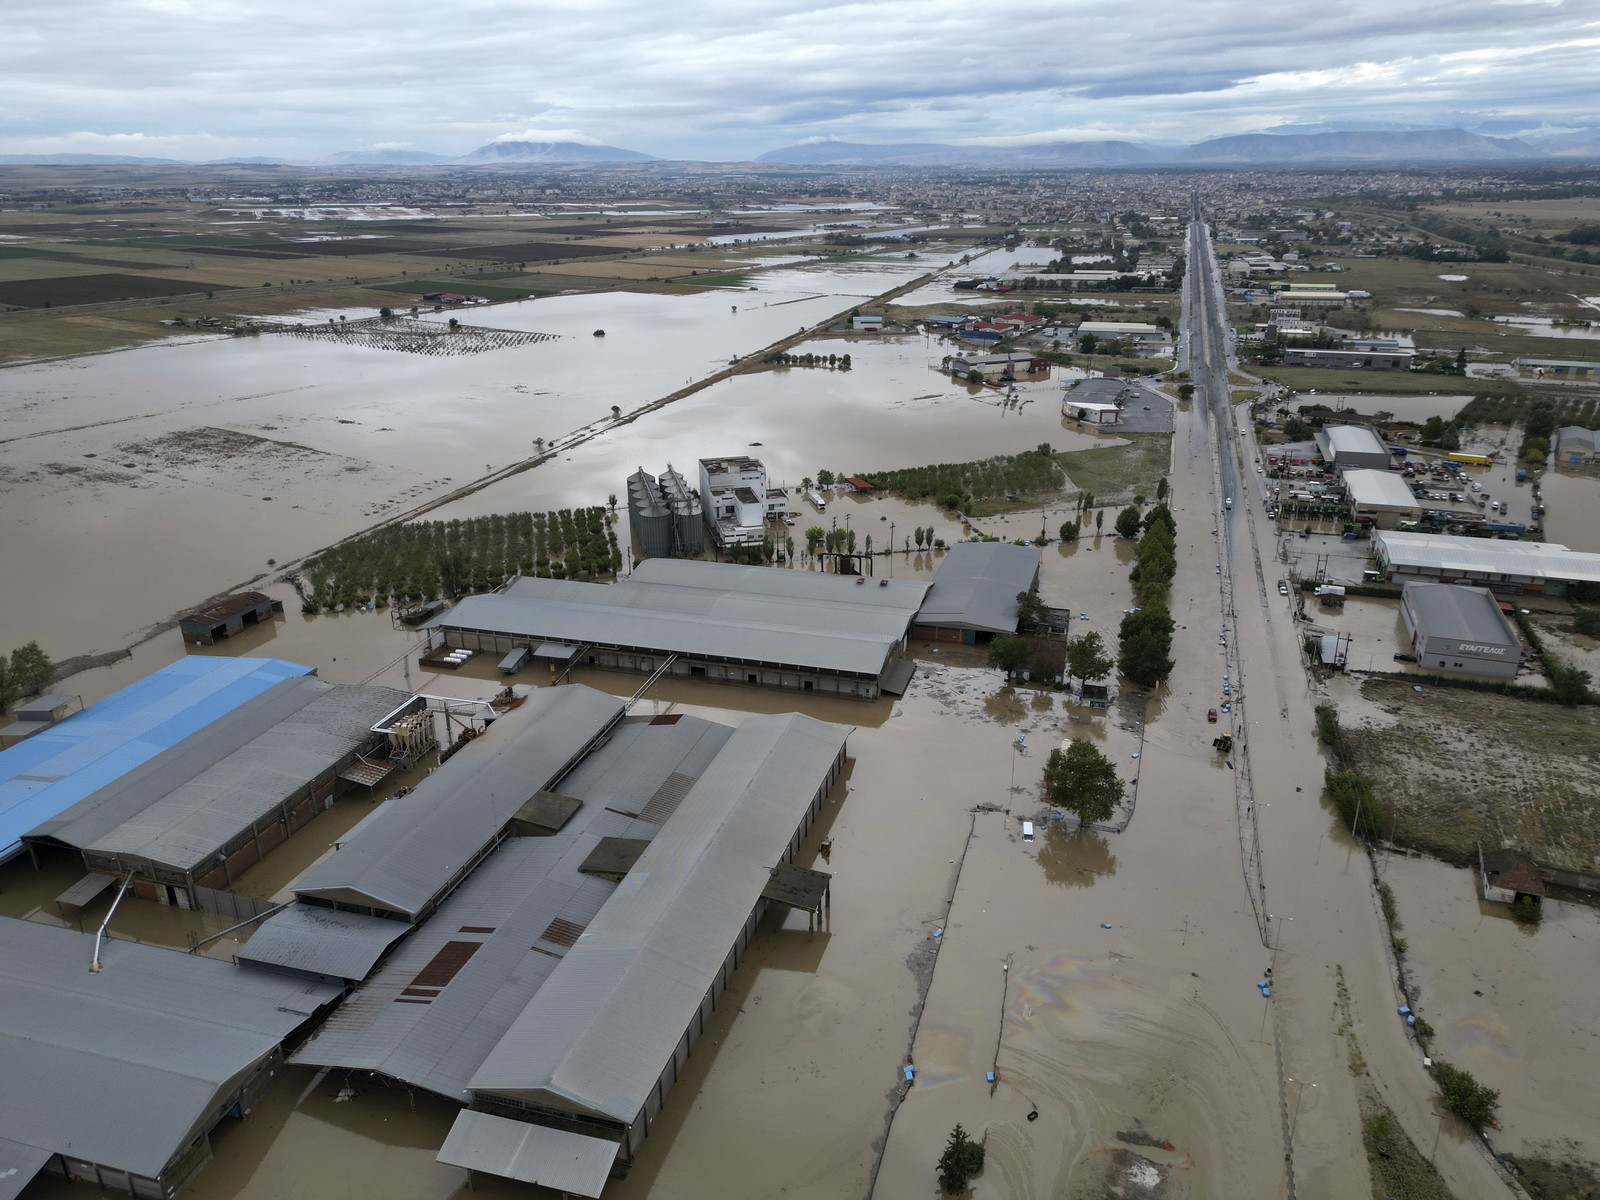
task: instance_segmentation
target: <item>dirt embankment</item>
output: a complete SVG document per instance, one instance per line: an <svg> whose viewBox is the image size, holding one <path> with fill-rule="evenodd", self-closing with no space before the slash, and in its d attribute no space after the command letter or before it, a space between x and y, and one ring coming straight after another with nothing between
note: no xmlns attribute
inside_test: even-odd
<svg viewBox="0 0 1600 1200"><path fill-rule="evenodd" d="M1600 865L1600 708L1571 708L1485 692L1429 686L1416 690L1404 681L1371 679L1361 686L1362 697L1394 718L1381 728L1351 721L1344 726L1359 770L1373 780L1376 794L1393 815L1395 840L1457 863L1475 860L1477 847L1516 846L1548 865L1593 873Z"/></svg>

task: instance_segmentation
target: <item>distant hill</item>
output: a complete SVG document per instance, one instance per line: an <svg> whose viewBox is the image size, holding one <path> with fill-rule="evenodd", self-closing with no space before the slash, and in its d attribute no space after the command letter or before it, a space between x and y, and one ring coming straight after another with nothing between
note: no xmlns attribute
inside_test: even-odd
<svg viewBox="0 0 1600 1200"><path fill-rule="evenodd" d="M1486 162L1541 158L1541 152L1516 139L1487 137L1456 128L1416 130L1368 130L1297 134L1263 133L1213 139L1190 146L1179 154L1178 161L1189 163L1274 165L1355 162Z"/></svg>
<svg viewBox="0 0 1600 1200"><path fill-rule="evenodd" d="M543 142L508 141L489 143L453 161L461 163L532 162L594 162L643 160L652 160L653 156L640 152L609 146L570 142Z"/></svg>
<svg viewBox="0 0 1600 1200"><path fill-rule="evenodd" d="M885 166L1109 166L1142 165L1158 160L1157 152L1126 141L1053 142L1014 146L965 146L935 143L867 144L829 141L804 143L767 152L755 158L756 162L808 165Z"/></svg>
<svg viewBox="0 0 1600 1200"><path fill-rule="evenodd" d="M56 154L22 154L0 155L0 164L11 165L196 165L180 160L164 158L82 153L60 153Z"/></svg>
<svg viewBox="0 0 1600 1200"><path fill-rule="evenodd" d="M451 156L428 152L396 149L398 150L350 150L337 152L329 156L327 161L336 164L359 165L425 165L452 162Z"/></svg>

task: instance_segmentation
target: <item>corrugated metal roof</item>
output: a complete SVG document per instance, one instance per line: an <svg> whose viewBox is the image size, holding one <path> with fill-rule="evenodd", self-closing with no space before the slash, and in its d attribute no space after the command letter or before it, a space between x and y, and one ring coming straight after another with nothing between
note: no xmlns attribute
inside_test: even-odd
<svg viewBox="0 0 1600 1200"><path fill-rule="evenodd" d="M262 922L237 954L239 961L350 980L363 980L389 947L411 929L406 923L299 902Z"/></svg>
<svg viewBox="0 0 1600 1200"><path fill-rule="evenodd" d="M1419 509L1419 503L1409 484L1401 477L1390 471L1375 469L1351 469L1343 472L1343 478L1353 503L1364 506L1373 505L1415 511Z"/></svg>
<svg viewBox="0 0 1600 1200"><path fill-rule="evenodd" d="M938 567L933 584L916 616L919 624L966 628L997 633L1014 633L1017 626L1017 594L1031 589L1041 563L1041 553L1038 548L994 542L961 542L951 547Z"/></svg>
<svg viewBox="0 0 1600 1200"><path fill-rule="evenodd" d="M651 725L646 718L621 724L614 738L562 782L563 791L584 799L581 813L551 837L509 839L490 856L293 1057L296 1063L377 1071L456 1100L467 1100L469 1079L555 967L567 946L544 937L554 921L585 928L613 892L615 884L580 873L580 866L600 840L620 827L637 837L651 837L660 827L610 811L608 804L634 812L644 805L662 777L700 770L733 731L699 718L687 717L672 726ZM449 943L466 941L479 946L461 968L438 988L416 988L418 977Z"/></svg>
<svg viewBox="0 0 1600 1200"><path fill-rule="evenodd" d="M548 1188L567 1194L592 1198L601 1196L619 1151L618 1143L469 1110L459 1114L436 1158L440 1162Z"/></svg>
<svg viewBox="0 0 1600 1200"><path fill-rule="evenodd" d="M1430 570L1449 573L1459 572L1496 581L1498 576L1579 582L1600 582L1600 554L1575 551L1561 544L1423 534L1382 532L1374 535L1374 542L1385 562L1404 570Z"/></svg>
<svg viewBox="0 0 1600 1200"><path fill-rule="evenodd" d="M686 1030L828 770L842 750L849 730L797 714L747 717L609 901L470 1080L473 1091L528 1097L563 1109L598 1114L627 1125L634 1119Z"/></svg>
<svg viewBox="0 0 1600 1200"><path fill-rule="evenodd" d="M1372 430L1364 426L1335 425L1324 427L1324 433L1331 451L1336 454L1341 453L1382 454L1387 457L1389 453L1387 446Z"/></svg>
<svg viewBox="0 0 1600 1200"><path fill-rule="evenodd" d="M805 571L653 558L641 564L628 579L609 585L536 578L521 578L503 593L469 597L427 624L431 627L498 631L526 638L600 644L878 676L895 642L903 636L929 585L918 581L892 580L857 582L854 578Z"/></svg>
<svg viewBox="0 0 1600 1200"><path fill-rule="evenodd" d="M313 674L313 668L274 659L233 658L196 656L180 659L0 754L0 862L21 850L21 837L108 784L285 679Z"/></svg>
<svg viewBox="0 0 1600 1200"><path fill-rule="evenodd" d="M451 763L452 770L434 772L406 796L387 801L349 833L338 851L319 864L295 887L296 893L403 914L415 921L533 795L549 787L570 762L623 713L624 701L584 686L536 689L523 706L498 719L487 734Z"/></svg>
<svg viewBox="0 0 1600 1200"><path fill-rule="evenodd" d="M1490 592L1485 589L1448 584L1422 583L1407 581L1402 588L1403 602L1408 605L1425 635L1514 648L1520 645L1515 629L1504 615Z"/></svg>
<svg viewBox="0 0 1600 1200"><path fill-rule="evenodd" d="M159 1176L174 1154L186 1147L230 1083L271 1052L305 1020L303 1013L334 1000L340 987L242 969L228 962L112 939L101 950L102 972L90 974L94 935L8 918L0 920L0 1132L5 1138L151 1177Z"/></svg>
<svg viewBox="0 0 1600 1200"><path fill-rule="evenodd" d="M369 727L408 699L408 693L383 686L331 686L316 680L299 680L283 686L326 689L283 720L161 798L88 847L93 852L129 860L141 860L176 869L198 871L225 846L299 794L374 737Z"/></svg>

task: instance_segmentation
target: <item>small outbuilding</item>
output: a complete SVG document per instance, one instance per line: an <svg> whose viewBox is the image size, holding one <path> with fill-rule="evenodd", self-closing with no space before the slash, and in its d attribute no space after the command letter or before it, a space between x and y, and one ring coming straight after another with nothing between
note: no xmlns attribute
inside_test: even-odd
<svg viewBox="0 0 1600 1200"><path fill-rule="evenodd" d="M257 591L246 591L225 596L180 618L179 625L185 641L192 644L211 645L241 632L248 626L272 621L274 615L284 612L284 603Z"/></svg>
<svg viewBox="0 0 1600 1200"><path fill-rule="evenodd" d="M974 644L1000 634L1016 633L1018 623L1017 595L1035 589L1041 564L1041 553L1037 548L997 542L961 542L952 547L943 560L911 628L912 636L930 640Z"/></svg>
<svg viewBox="0 0 1600 1200"><path fill-rule="evenodd" d="M1408 582L1402 588L1401 611L1411 650L1424 670L1499 678L1515 678L1522 658L1520 636L1489 590L1458 585Z"/></svg>

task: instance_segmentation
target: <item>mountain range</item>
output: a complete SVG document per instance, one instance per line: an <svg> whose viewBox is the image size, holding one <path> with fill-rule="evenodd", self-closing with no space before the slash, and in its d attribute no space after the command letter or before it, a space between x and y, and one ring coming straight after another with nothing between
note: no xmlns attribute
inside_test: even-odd
<svg viewBox="0 0 1600 1200"><path fill-rule="evenodd" d="M765 152L751 162L801 166L1022 168L1134 168L1164 166L1300 166L1366 164L1458 164L1600 159L1600 126L1574 130L1524 132L1512 138L1454 127L1423 128L1401 125L1355 128L1332 122L1318 125L1287 125L1266 131L1211 139L1188 145L1159 145L1117 140L1058 141L1008 146L977 146L927 142L876 144L826 140L805 142ZM624 148L573 141L496 140L458 157L413 150L348 150L317 160L238 158L197 163L177 159L69 153L0 156L0 165L196 165L475 166L658 161L651 155Z"/></svg>

